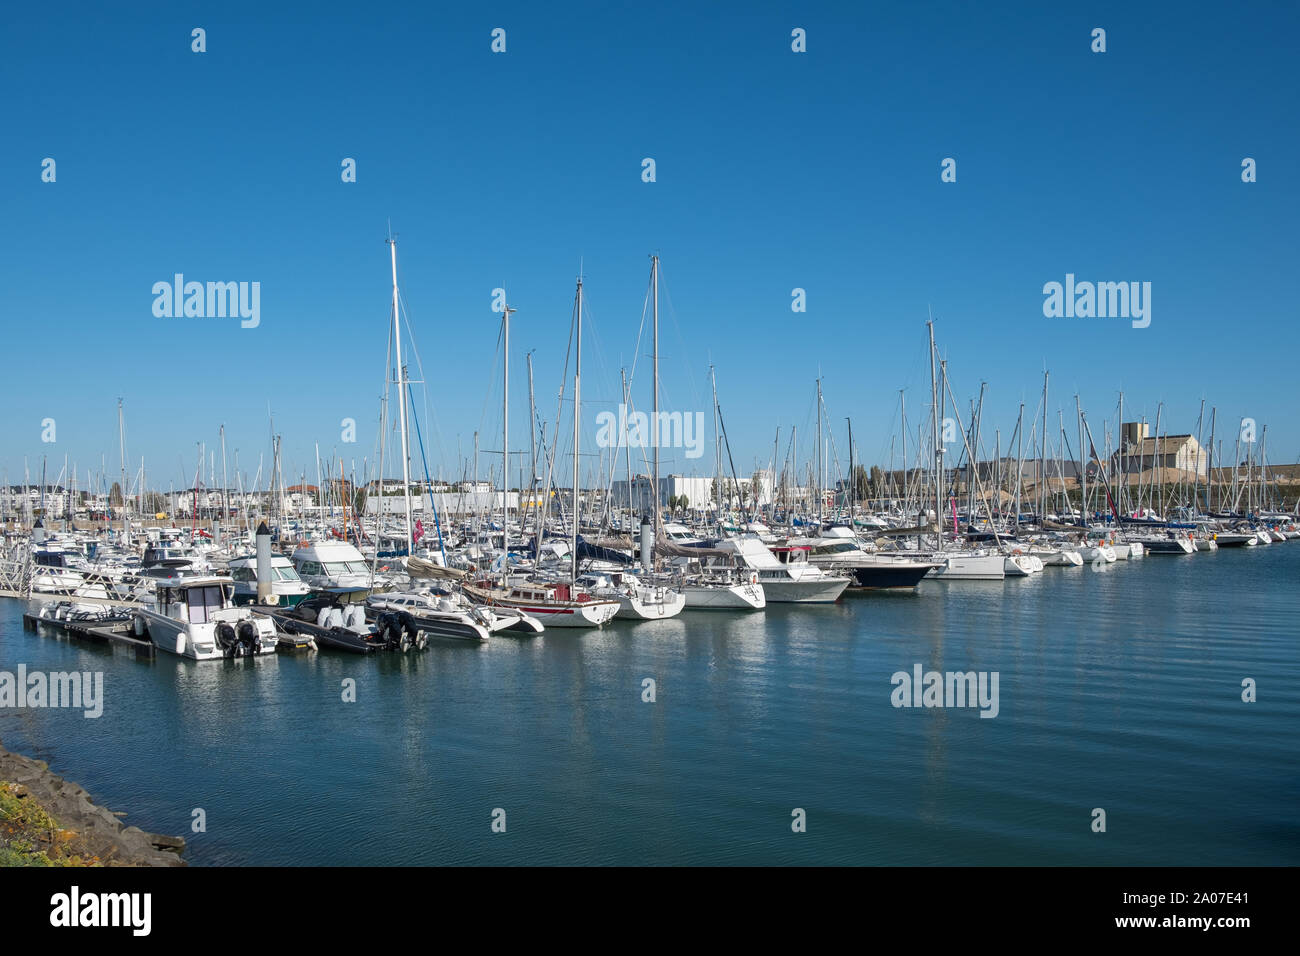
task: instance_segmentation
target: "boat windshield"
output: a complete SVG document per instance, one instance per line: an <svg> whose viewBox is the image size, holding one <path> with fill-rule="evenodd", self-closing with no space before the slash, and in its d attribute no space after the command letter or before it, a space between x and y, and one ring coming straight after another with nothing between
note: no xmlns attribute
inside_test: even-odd
<svg viewBox="0 0 1300 956"><path fill-rule="evenodd" d="M208 623L212 618L212 614L223 607L223 601L222 588L215 586L188 588L187 597L190 623Z"/></svg>
<svg viewBox="0 0 1300 956"><path fill-rule="evenodd" d="M348 573L367 573L369 569L365 562L361 561L353 561L341 562L325 562L323 566L326 574L333 575Z"/></svg>
<svg viewBox="0 0 1300 956"><path fill-rule="evenodd" d="M273 567L272 569L278 581L300 581L301 579L296 570L291 567Z"/></svg>

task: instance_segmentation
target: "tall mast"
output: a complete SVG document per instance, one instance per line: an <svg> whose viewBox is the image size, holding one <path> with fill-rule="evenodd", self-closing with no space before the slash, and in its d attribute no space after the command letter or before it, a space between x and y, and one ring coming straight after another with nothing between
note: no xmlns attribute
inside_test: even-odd
<svg viewBox="0 0 1300 956"><path fill-rule="evenodd" d="M934 497L936 532L936 546L942 549L941 512L941 493L940 484L943 465L943 459L938 392L935 363L935 348L932 315L928 323L932 402L932 425L934 449Z"/></svg>
<svg viewBox="0 0 1300 956"><path fill-rule="evenodd" d="M853 442L852 435L851 418L846 418L848 430L848 458L849 462L848 483L849 492L848 497L850 524L850 529L854 529L854 499L856 495L856 477L854 471Z"/></svg>
<svg viewBox="0 0 1300 956"><path fill-rule="evenodd" d="M633 477L630 455L630 442L626 430L620 436L620 440L624 447L627 478L627 516L630 523L635 512L632 497ZM625 408L630 405L630 395L626 369L620 369L623 403Z"/></svg>
<svg viewBox="0 0 1300 956"><path fill-rule="evenodd" d="M906 504L909 493L907 447L907 433L905 399L905 391L900 388L900 417L901 439L901 462L903 470L903 499ZM893 467L892 444L891 445L891 472ZM891 477L891 488L892 486L892 475Z"/></svg>
<svg viewBox="0 0 1300 956"><path fill-rule="evenodd" d="M823 503L824 499L823 482L824 477L823 470L822 403L821 381L820 374L816 381L817 409L816 474L817 504L817 512L819 531L823 522Z"/></svg>
<svg viewBox="0 0 1300 956"><path fill-rule="evenodd" d="M124 423L123 400L119 397L118 406L119 428L119 444L121 471L120 499L122 510L122 526L125 544L130 545L130 535L128 511L126 503L127 487L125 472L124 432Z"/></svg>
<svg viewBox="0 0 1300 956"><path fill-rule="evenodd" d="M509 388L509 327L510 315L513 311L506 302L503 308L503 447L502 497L503 515L503 550L504 556L503 579L508 572L509 566L508 547L509 527L508 486L509 470L508 466Z"/></svg>
<svg viewBox="0 0 1300 956"><path fill-rule="evenodd" d="M226 449L224 430L224 423L220 429L223 480L222 483L223 488L222 493L223 508L222 515L222 524L224 524L229 515L228 480Z"/></svg>
<svg viewBox="0 0 1300 956"><path fill-rule="evenodd" d="M530 411L529 426L531 454L531 470L529 478L530 499L535 498L537 470L536 425L533 369L532 360L532 351L528 351L526 358L528 371L529 393L529 407Z"/></svg>
<svg viewBox="0 0 1300 956"><path fill-rule="evenodd" d="M715 516L718 524L719 534L721 534L722 511L722 484L720 432L718 422L718 412L715 369L711 364L710 369L710 375L713 397L715 445L715 478L714 482L716 502L715 507Z"/></svg>
<svg viewBox="0 0 1300 956"><path fill-rule="evenodd" d="M571 542L572 583L576 586L578 574L578 564L577 545L580 499L579 484L580 424L580 390L582 327L582 279L580 274L577 280L575 311L576 315L576 356L574 386L574 414L573 495Z"/></svg>
<svg viewBox="0 0 1300 956"><path fill-rule="evenodd" d="M407 417L406 376L402 358L401 345L399 301L396 266L395 239L389 238L392 279L392 306L395 353L398 375L400 431L406 529L405 533L408 556L414 551L412 514L410 494L409 459L407 436Z"/></svg>
<svg viewBox="0 0 1300 956"><path fill-rule="evenodd" d="M653 255L652 260L653 319L653 433L654 437L652 481L651 486L655 525L657 529L660 503L658 492L659 470L659 448L660 444L659 425L659 317L658 294L658 255Z"/></svg>

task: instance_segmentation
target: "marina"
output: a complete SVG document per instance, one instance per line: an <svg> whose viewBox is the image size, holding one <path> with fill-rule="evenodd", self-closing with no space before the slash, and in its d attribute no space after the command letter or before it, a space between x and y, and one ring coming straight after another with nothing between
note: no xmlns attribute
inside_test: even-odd
<svg viewBox="0 0 1300 956"><path fill-rule="evenodd" d="M992 583L923 581L917 591L847 594L834 604L776 605L750 613L685 612L663 623L615 620L599 629L548 629L530 639L431 640L426 650L365 655L305 650L213 663L137 654L128 642L95 642L64 636L57 625L22 626L22 601L0 600L0 654L46 671L97 670L105 673L105 714L96 722L62 709L0 712L0 737L10 749L34 753L151 832L186 832L190 865L359 863L734 864L738 863L1192 865L1297 865L1300 848L1291 831L1300 767L1289 729L1300 716L1300 677L1290 619L1300 549L1283 545L1044 572ZM892 708L890 674L924 668L1000 673L997 719L972 711ZM1124 840L1098 841L1088 827L1089 812L1104 805ZM513 843L496 842L486 822L495 806L507 810ZM789 841L790 807L809 810L808 841ZM188 835L189 809L199 804L222 825ZM357 703L342 704L338 688L345 677L358 681ZM1260 681L1259 703L1242 703L1242 679ZM266 802L263 813L243 812L254 793ZM833 745L841 760L822 761L816 748ZM644 702L644 679L656 681L656 700ZM1251 592L1248 614L1237 596Z"/></svg>
<svg viewBox="0 0 1300 956"><path fill-rule="evenodd" d="M0 887L10 937L191 945L205 903L204 937L219 945L360 946L408 900L438 892L441 867L515 893L515 927L530 926L534 866L598 884L607 868L674 868L674 879L709 881L716 867L763 892L785 868L818 869L820 909L945 947L981 928L1014 941L1185 929L1231 948L1252 928L1283 927L1281 870L1300 866L1300 431L1287 359L1300 345L1294 302L1297 5L1246 1L1238 16L1182 5L899 5L337 4L306 6L142 4L131 10L17 6L0 38L8 78L0 408ZM373 906L321 921L310 910L345 885ZM882 891L857 889L865 868L887 868Z"/></svg>

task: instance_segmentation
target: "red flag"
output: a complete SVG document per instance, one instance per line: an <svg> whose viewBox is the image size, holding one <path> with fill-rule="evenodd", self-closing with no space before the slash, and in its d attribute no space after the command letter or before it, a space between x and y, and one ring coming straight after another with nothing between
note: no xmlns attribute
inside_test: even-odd
<svg viewBox="0 0 1300 956"><path fill-rule="evenodd" d="M417 519L415 526L414 542L418 542L421 539L424 533L423 525L421 520Z"/></svg>

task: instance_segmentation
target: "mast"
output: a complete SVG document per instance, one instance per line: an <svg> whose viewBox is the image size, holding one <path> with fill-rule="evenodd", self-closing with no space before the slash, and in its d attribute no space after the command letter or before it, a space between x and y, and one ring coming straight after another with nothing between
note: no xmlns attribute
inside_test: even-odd
<svg viewBox="0 0 1300 956"><path fill-rule="evenodd" d="M118 405L119 431L119 445L121 472L120 497L122 512L122 526L125 544L130 546L130 533L128 511L126 504L126 496L127 492L125 470L123 399L119 398Z"/></svg>
<svg viewBox="0 0 1300 956"><path fill-rule="evenodd" d="M935 441L935 545L937 549L944 549L944 536L939 516L941 508L939 482L944 470L944 444L940 441L939 406L939 381L935 376L935 318L932 314L925 327L930 330L930 405L932 413L933 429Z"/></svg>
<svg viewBox="0 0 1300 956"><path fill-rule="evenodd" d="M619 439L624 446L625 456L625 464L627 476L627 516L630 524L634 511L634 507L632 497L633 477L630 455L630 442L625 428ZM622 389L623 402L625 409L630 403L630 395L626 367L620 370Z"/></svg>
<svg viewBox="0 0 1300 956"><path fill-rule="evenodd" d="M817 513L819 528L819 534L824 520L823 515L823 505L824 499L823 482L824 478L823 469L824 455L823 451L822 420L822 402L821 379L819 375L816 381L817 407L817 438L815 447L816 453L816 473Z"/></svg>
<svg viewBox="0 0 1300 956"><path fill-rule="evenodd" d="M659 431L660 424L659 411L659 321L658 286L658 255L653 255L652 260L653 319L653 430L654 438L652 479L651 486L653 510L656 531L658 527L660 500L658 494L660 438Z"/></svg>
<svg viewBox="0 0 1300 956"><path fill-rule="evenodd" d="M577 542L580 500L579 483L580 427L580 390L582 327L582 279L580 274L577 281L575 309L576 331L576 357L574 383L574 418L573 495L571 543L572 584L577 585L578 565Z"/></svg>
<svg viewBox="0 0 1300 956"><path fill-rule="evenodd" d="M409 471L409 454L407 436L407 421L406 378L401 349L399 298L396 266L395 239L389 238L392 279L392 305L394 338L398 377L400 432L406 527L405 532L408 556L414 552L412 513L410 494Z"/></svg>
<svg viewBox="0 0 1300 956"><path fill-rule="evenodd" d="M531 500L535 498L537 473L537 452L536 445L534 385L532 358L532 351L529 351L526 356L528 374L529 392L530 425L529 429L531 453L531 470L529 478L530 500L530 511L531 509Z"/></svg>
<svg viewBox="0 0 1300 956"><path fill-rule="evenodd" d="M710 365L710 375L713 398L715 445L715 481L714 479L716 501L715 506L715 515L720 536L722 517L722 483L721 460L721 446L718 419L718 411L715 367Z"/></svg>
<svg viewBox="0 0 1300 956"><path fill-rule="evenodd" d="M223 479L222 502L223 500L222 525L229 516L228 479L224 423L220 428Z"/></svg>
<svg viewBox="0 0 1300 956"><path fill-rule="evenodd" d="M850 525L851 531L854 527L854 499L856 495L856 477L854 471L853 442L852 433L851 418L846 417L848 432L848 457L849 461L848 480L848 498Z"/></svg>
<svg viewBox="0 0 1300 956"><path fill-rule="evenodd" d="M503 307L503 440L502 504L503 508L503 578L508 574L509 564L509 529L508 484L509 470L508 466L509 388L509 323L511 313L515 311L506 303Z"/></svg>

